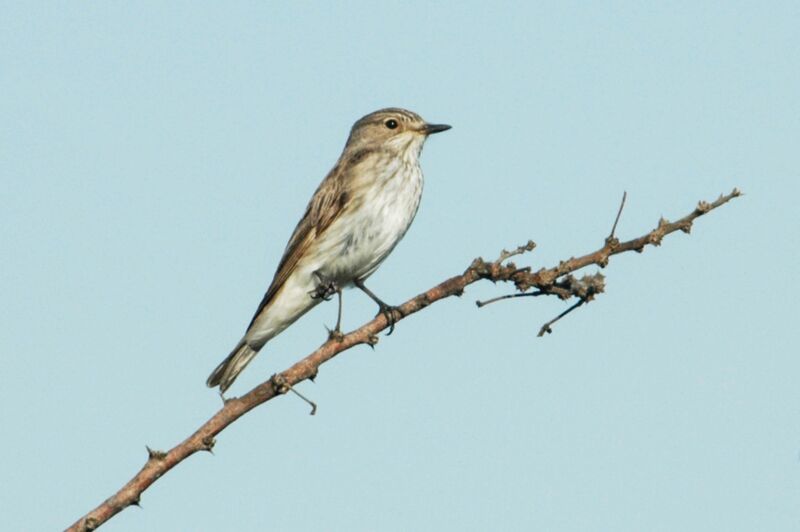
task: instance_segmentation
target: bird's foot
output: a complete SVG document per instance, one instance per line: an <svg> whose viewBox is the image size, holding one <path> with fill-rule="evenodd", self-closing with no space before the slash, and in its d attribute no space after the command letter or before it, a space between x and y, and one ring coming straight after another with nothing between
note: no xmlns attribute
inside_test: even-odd
<svg viewBox="0 0 800 532"><path fill-rule="evenodd" d="M312 299L321 299L328 302L340 289L335 281L329 281L323 278L318 272L313 272L319 282L315 288L308 293Z"/></svg>
<svg viewBox="0 0 800 532"><path fill-rule="evenodd" d="M334 329L330 329L326 328L328 332L328 340L334 340L340 342L344 340L344 335L338 326Z"/></svg>
<svg viewBox="0 0 800 532"><path fill-rule="evenodd" d="M396 322L403 317L402 313L399 307L383 303L379 305L379 310L376 316L383 315L386 319L389 325L389 331L387 332L387 336L392 334L394 330ZM398 318L396 317L395 312L397 313Z"/></svg>
<svg viewBox="0 0 800 532"><path fill-rule="evenodd" d="M379 310L375 317L381 314L385 316L389 325L388 337L394 331L395 323L404 316L403 315L399 307L386 304L385 302L366 287L362 279L354 279L354 285L361 290L376 303L379 305ZM395 311L397 314L398 318L395 317Z"/></svg>

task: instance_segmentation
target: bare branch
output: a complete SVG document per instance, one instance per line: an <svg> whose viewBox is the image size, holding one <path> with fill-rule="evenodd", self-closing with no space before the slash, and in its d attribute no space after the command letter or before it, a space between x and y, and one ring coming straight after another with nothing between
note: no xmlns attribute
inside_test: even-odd
<svg viewBox="0 0 800 532"><path fill-rule="evenodd" d="M241 397L226 400L223 407L186 439L167 452L148 450L148 457L141 470L118 491L69 527L70 532L94 530L130 505L138 505L141 494L171 469L196 452L212 450L217 435L246 413L258 406L285 393L304 380L315 378L321 365L342 352L358 345L376 345L378 333L390 325L385 314L380 314L364 325L340 338L329 339L313 352L284 371L271 377ZM643 236L621 243L611 239L600 249L589 254L563 261L557 266L532 273L529 268L519 268L512 263L502 264L509 258L533 249L536 245L531 241L511 252L504 251L495 262L487 262L479 258L474 260L464 273L450 278L400 305L397 322L444 298L462 294L467 286L484 279L496 282L511 282L524 295L539 295L535 292L527 294L531 288L566 299L574 296L582 300L562 314L563 315L584 304L603 289L602 274L589 275L577 280L568 275L589 265L606 266L610 256L629 251L641 252L647 245L659 245L663 237L678 230L688 233L694 220L740 195L736 188L730 194L721 196L712 203L700 202L693 212L675 222L660 221L656 228ZM543 326L546 330L562 315Z"/></svg>

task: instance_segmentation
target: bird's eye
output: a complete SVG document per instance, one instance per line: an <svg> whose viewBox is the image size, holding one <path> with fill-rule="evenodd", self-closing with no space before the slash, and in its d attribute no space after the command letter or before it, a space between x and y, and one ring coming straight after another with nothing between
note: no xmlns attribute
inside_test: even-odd
<svg viewBox="0 0 800 532"><path fill-rule="evenodd" d="M390 119L385 122L385 126L390 129L396 129L398 126L398 122L394 119Z"/></svg>

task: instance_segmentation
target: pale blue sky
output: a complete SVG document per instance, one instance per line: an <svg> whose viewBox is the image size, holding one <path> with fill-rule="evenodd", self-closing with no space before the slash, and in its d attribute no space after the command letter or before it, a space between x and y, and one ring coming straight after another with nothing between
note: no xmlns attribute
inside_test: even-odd
<svg viewBox="0 0 800 532"><path fill-rule="evenodd" d="M109 531L241 530L456 531L800 530L800 360L796 348L800 154L800 8L796 2L499 4L353 3L342 5L248 3L1 3L0 8L0 348L3 384L0 388L0 513L6 530L62 529L120 487L145 462L145 445L168 449L218 409L220 398L203 384L209 372L236 343L263 294L288 237L312 192L338 156L353 120L382 106L403 106L454 129L429 140L422 158L427 188L412 230L370 282L382 298L397 303L466 268L472 258L534 239L540 247L527 259L534 269L598 247L607 233L624 189L630 196L618 233L631 238L738 185L747 195L696 223L692 236L674 235L660 248L611 260L607 294L562 322L548 338L535 338L539 325L566 307L562 302L522 299L477 310L473 300L509 291L486 284L404 321L374 350L355 348L323 367L317 383L300 386L320 407L314 418L296 397L282 398L246 416L219 437L215 455L195 455L143 494L142 509L128 509L104 527ZM316 347L335 320L335 303L320 306L268 346L230 390L236 396ZM343 324L349 330L373 316L375 306L360 293L347 292Z"/></svg>

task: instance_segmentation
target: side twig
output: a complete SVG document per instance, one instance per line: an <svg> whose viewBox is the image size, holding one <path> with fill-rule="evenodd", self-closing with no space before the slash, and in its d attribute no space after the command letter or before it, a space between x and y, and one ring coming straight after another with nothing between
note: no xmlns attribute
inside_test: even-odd
<svg viewBox="0 0 800 532"><path fill-rule="evenodd" d="M615 232L623 210L625 205L625 202L627 197L627 193L628 192L624 191L620 206L617 213L615 220L610 233L608 239L612 239L615 238Z"/></svg>
<svg viewBox="0 0 800 532"><path fill-rule="evenodd" d="M589 300L581 298L578 302L574 304L554 318L543 324L536 336L541 337L545 334L552 333L551 325L561 319L568 314L584 304Z"/></svg>

